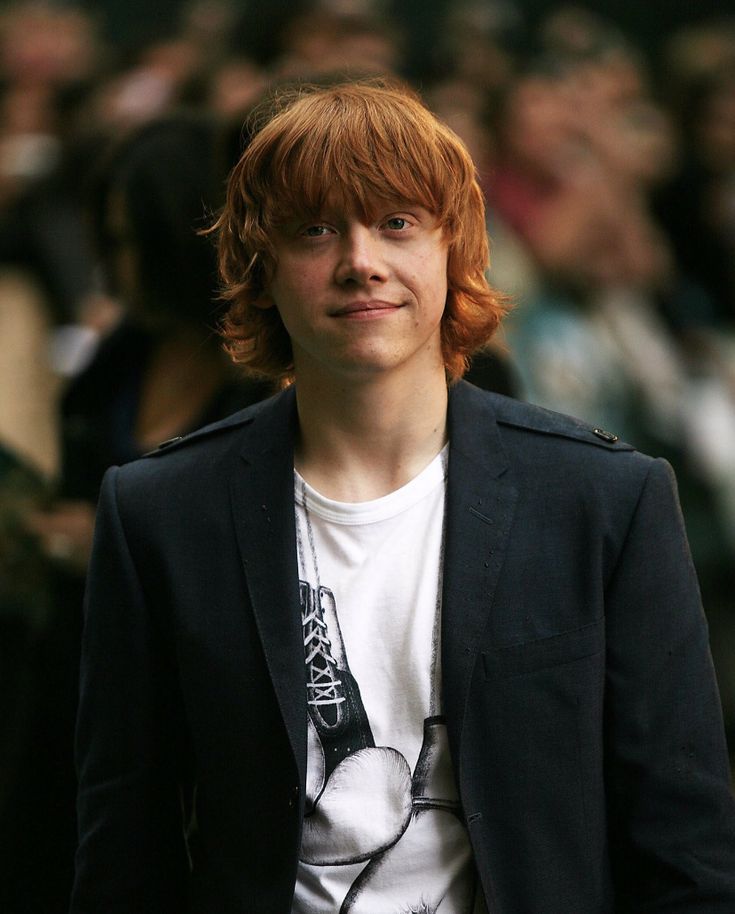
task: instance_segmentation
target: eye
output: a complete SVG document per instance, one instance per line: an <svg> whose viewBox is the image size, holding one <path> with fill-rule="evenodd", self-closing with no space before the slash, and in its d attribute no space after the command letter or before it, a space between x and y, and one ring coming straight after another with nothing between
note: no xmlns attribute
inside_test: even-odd
<svg viewBox="0 0 735 914"><path fill-rule="evenodd" d="M331 229L327 226L319 224L309 225L302 229L302 234L307 237L314 238L321 237L330 233Z"/></svg>
<svg viewBox="0 0 735 914"><path fill-rule="evenodd" d="M403 230L409 227L410 224L406 218L397 216L396 217L392 217L385 222L385 227L390 230Z"/></svg>

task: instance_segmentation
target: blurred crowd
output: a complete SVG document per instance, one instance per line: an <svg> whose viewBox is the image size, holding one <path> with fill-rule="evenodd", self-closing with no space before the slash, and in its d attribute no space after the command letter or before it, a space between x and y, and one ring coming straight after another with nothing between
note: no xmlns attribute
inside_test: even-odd
<svg viewBox="0 0 735 914"><path fill-rule="evenodd" d="M91 544L96 495L103 471L271 393L266 382L240 377L220 351L214 245L203 233L221 204L226 176L247 140L247 115L268 90L290 81L393 74L417 85L430 107L461 135L473 154L487 199L492 283L510 293L515 306L502 335L471 367L474 382L587 420L674 464L709 621L729 736L735 748L735 21L705 21L663 36L655 59L616 26L587 9L560 5L530 28L515 0L459 0L438 5L441 15L429 21L420 4L370 0L301 0L282 5L203 0L168 4L169 20L146 40L117 41L104 6L33 0L0 8L0 909L11 914L64 911L71 877L74 837L72 741L84 577Z"/></svg>

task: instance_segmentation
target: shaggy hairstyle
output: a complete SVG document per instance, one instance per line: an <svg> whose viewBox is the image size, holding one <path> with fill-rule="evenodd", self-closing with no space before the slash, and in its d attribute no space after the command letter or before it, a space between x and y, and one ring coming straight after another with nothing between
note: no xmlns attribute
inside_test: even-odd
<svg viewBox="0 0 735 914"><path fill-rule="evenodd" d="M379 199L393 198L421 205L438 219L448 243L448 295L441 326L442 351L448 379L455 382L465 373L470 356L489 341L508 307L505 298L489 286L485 274L489 259L483 199L471 157L458 137L424 107L417 95L403 85L382 80L369 80L324 87L304 87L271 100L261 127L256 119L252 138L230 177L224 210L212 230L218 233L219 265L223 286L222 297L231 304L221 326L226 346L233 359L251 371L286 381L294 375L291 341L276 308L258 307L276 267L273 232L295 212L317 217L327 200L336 195L368 218Z"/></svg>

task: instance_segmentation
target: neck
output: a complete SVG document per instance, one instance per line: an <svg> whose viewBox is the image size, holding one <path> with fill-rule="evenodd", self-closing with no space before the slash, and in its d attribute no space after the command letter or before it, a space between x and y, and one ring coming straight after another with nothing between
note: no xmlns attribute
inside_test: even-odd
<svg viewBox="0 0 735 914"><path fill-rule="evenodd" d="M413 384L397 386L395 379L379 377L361 381L314 382L299 375L296 388L300 433L295 455L296 468L311 485L325 496L339 501L356 502L378 498L406 484L427 466L446 443L447 387L443 369Z"/></svg>

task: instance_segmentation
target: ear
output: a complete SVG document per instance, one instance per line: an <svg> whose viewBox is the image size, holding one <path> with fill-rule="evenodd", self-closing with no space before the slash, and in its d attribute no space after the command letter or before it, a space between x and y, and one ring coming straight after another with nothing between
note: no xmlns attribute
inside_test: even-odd
<svg viewBox="0 0 735 914"><path fill-rule="evenodd" d="M268 293L264 292L251 304L255 307L262 310L266 310L275 307L275 301Z"/></svg>

